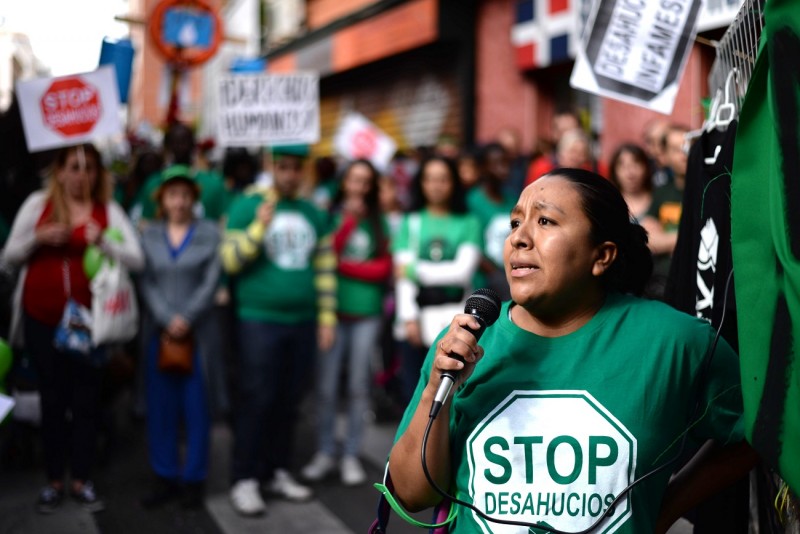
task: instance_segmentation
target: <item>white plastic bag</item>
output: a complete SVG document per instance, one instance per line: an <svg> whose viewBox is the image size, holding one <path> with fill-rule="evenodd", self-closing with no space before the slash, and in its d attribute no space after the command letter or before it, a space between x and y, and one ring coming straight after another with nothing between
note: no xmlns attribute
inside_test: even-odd
<svg viewBox="0 0 800 534"><path fill-rule="evenodd" d="M139 325L139 317L136 296L132 282L126 269L117 261L105 260L102 264L100 269L91 281L92 301L92 341L95 346L110 343L119 343L128 341L136 335Z"/></svg>

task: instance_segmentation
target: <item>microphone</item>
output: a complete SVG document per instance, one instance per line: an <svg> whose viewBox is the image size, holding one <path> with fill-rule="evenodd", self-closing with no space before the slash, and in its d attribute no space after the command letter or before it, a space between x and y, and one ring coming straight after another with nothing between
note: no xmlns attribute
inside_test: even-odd
<svg viewBox="0 0 800 534"><path fill-rule="evenodd" d="M478 321L480 326L476 331L465 326L461 327L473 333L477 342L487 327L493 325L500 315L501 299L496 292L486 287L475 291L466 301L464 313L471 315ZM458 376L459 370L444 371L441 376L441 382L434 399L429 417L435 418L449 395L451 389ZM458 356L450 356L464 363L463 357Z"/></svg>

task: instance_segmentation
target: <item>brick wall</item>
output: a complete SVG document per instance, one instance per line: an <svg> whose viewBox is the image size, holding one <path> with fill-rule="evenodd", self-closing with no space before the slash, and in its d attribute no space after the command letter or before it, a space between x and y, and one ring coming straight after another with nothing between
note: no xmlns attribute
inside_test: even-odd
<svg viewBox="0 0 800 534"><path fill-rule="evenodd" d="M376 0L308 0L306 8L307 10L307 22L309 29L313 30L326 25L331 22L370 5L376 3Z"/></svg>

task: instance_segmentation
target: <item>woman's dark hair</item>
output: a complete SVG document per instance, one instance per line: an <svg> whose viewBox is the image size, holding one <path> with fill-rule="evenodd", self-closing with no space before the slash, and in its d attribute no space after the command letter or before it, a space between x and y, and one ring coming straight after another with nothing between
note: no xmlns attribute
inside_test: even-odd
<svg viewBox="0 0 800 534"><path fill-rule="evenodd" d="M628 153L632 155L635 161L643 166L645 170L645 175L644 188L648 191L652 191L653 187L652 177L653 173L652 162L642 147L634 143L624 143L615 150L611 158L609 168L609 178L612 183L619 188L619 181L616 171L616 167L620 158L624 153Z"/></svg>
<svg viewBox="0 0 800 534"><path fill-rule="evenodd" d="M409 211L419 211L425 208L427 203L423 193L422 182L422 178L427 165L435 161L443 163L447 168L451 179L452 189L448 210L454 214L462 214L467 213L467 209L464 189L459 176L457 168L454 162L450 159L439 156L433 156L424 160L420 165L412 184L412 198Z"/></svg>
<svg viewBox="0 0 800 534"><path fill-rule="evenodd" d="M652 255L647 245L648 240L646 231L638 224L632 221L627 205L618 189L602 176L587 170L571 168L558 168L546 174L564 178L574 185L581 198L583 210L591 224L591 240L595 245L609 240L617 245L617 258L603 276L605 286L609 290L641 295L651 275L653 267Z"/></svg>
<svg viewBox="0 0 800 534"><path fill-rule="evenodd" d="M491 154L500 153L503 157L508 158L508 154L505 148L499 142L489 142L481 147L476 161L480 175L480 181L486 184L490 184L496 187L500 187L507 176L499 177L493 175L489 170L489 162Z"/></svg>
<svg viewBox="0 0 800 534"><path fill-rule="evenodd" d="M371 162L365 159L357 159L349 163L345 168L339 186L331 203L331 212L334 213L340 210L344 197L343 184L346 177L353 167L359 165L363 165L369 170L370 176L370 186L368 191L365 196L365 203L367 211L367 219L372 229L379 252L387 244L387 240L384 230L383 221L379 197L379 182L380 174Z"/></svg>
<svg viewBox="0 0 800 534"><path fill-rule="evenodd" d="M254 182L259 170L259 163L257 159L247 148L241 147L230 147L225 150L222 168L223 176L227 179L231 179L234 183L235 189L241 189Z"/></svg>
<svg viewBox="0 0 800 534"><path fill-rule="evenodd" d="M336 163L334 159L328 156L316 158L314 164L314 168L318 185L336 179L337 173Z"/></svg>
<svg viewBox="0 0 800 534"><path fill-rule="evenodd" d="M489 159L489 155L494 152L499 152L505 155L506 154L506 150L500 143L496 142L489 142L482 146L477 153L477 157L476 161L481 167L485 167L487 164Z"/></svg>
<svg viewBox="0 0 800 534"><path fill-rule="evenodd" d="M163 157L161 153L153 149L147 149L138 153L135 158L135 162L128 178L140 187L153 174L160 171L163 166Z"/></svg>

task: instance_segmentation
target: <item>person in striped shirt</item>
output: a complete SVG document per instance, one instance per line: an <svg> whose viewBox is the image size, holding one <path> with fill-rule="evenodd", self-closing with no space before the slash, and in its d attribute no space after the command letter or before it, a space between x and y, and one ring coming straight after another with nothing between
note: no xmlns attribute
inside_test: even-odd
<svg viewBox="0 0 800 534"><path fill-rule="evenodd" d="M238 377L234 385L239 397L233 415L234 437L230 499L235 510L245 516L264 514L265 506L259 490L259 481L265 481L267 491L290 500L306 500L312 496L311 490L295 481L288 469L292 462L292 439L297 410L312 370L317 349L328 350L333 344L336 322L336 260L331 245L329 216L298 195L304 179L303 165L307 152L307 147L287 146L274 149L274 187L267 189L252 188L231 204L221 250L223 268L231 277L237 320L238 354Z"/></svg>

